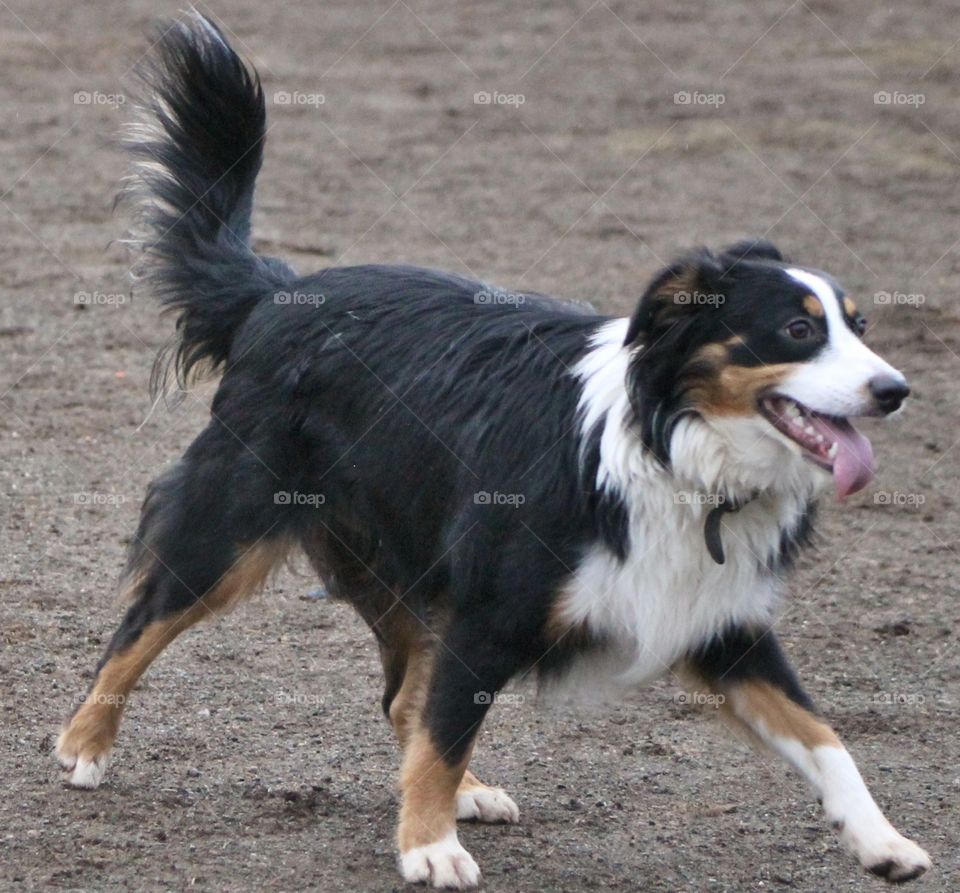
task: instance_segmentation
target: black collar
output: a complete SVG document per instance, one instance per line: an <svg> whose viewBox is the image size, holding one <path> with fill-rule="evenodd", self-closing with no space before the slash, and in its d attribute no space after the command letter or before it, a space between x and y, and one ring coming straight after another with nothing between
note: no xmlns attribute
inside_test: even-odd
<svg viewBox="0 0 960 893"><path fill-rule="evenodd" d="M736 500L725 500L712 509L707 515L704 527L704 538L707 549L712 559L719 565L724 565L725 557L720 531L721 523L725 514L736 512L755 498L756 493L740 501Z"/></svg>

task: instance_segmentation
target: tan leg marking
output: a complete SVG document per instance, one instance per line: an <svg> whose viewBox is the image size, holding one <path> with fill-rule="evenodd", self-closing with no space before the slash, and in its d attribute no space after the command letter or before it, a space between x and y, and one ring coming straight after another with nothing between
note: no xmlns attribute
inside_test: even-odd
<svg viewBox="0 0 960 893"><path fill-rule="evenodd" d="M747 724L751 727L760 722L770 735L796 740L809 749L819 746L843 746L830 726L802 707L789 699L781 690L766 682L749 681L731 687L727 694L728 699L721 707L734 721Z"/></svg>
<svg viewBox="0 0 960 893"><path fill-rule="evenodd" d="M898 833L886 818L871 796L852 758L833 731L826 723L789 699L785 693L766 682L748 681L723 686L719 689L728 697L723 707L726 716L764 747L781 755L804 777L820 799L828 822L839 833L841 841L866 869L892 882L902 882L919 876L930 867L930 858L921 847Z"/></svg>
<svg viewBox="0 0 960 893"><path fill-rule="evenodd" d="M505 823L514 824L519 821L519 809L514 801L502 788L486 785L467 769L457 789L456 800L457 816L458 820L473 820L486 823Z"/></svg>
<svg viewBox="0 0 960 893"><path fill-rule="evenodd" d="M108 757L119 729L121 718L129 693L152 660L180 633L198 620L195 606L176 617L155 622L146 627L131 646L110 658L99 671L93 688L62 732L57 743L57 755L64 768L72 772L71 783L79 787L96 787L102 779Z"/></svg>
<svg viewBox="0 0 960 893"><path fill-rule="evenodd" d="M437 751L425 729L418 727L413 732L407 744L401 780L403 796L398 837L401 852L440 840L455 829L456 809L456 792L464 776L472 747L457 765L449 765Z"/></svg>
<svg viewBox="0 0 960 893"><path fill-rule="evenodd" d="M68 721L57 742L57 755L64 768L72 772L71 783L80 787L96 787L102 779L108 757L119 729L123 711L130 692L149 665L178 635L202 619L228 611L260 588L286 551L274 545L257 545L244 553L208 594L186 610L147 625L133 643L108 659L98 673L93 687L81 706ZM144 575L136 577L142 583Z"/></svg>
<svg viewBox="0 0 960 893"><path fill-rule="evenodd" d="M401 874L407 882L427 882L435 887L461 889L475 887L480 881L480 871L475 861L459 842L456 830L456 791L463 777L470 755L470 748L457 765L449 765L437 751L425 729L419 725L411 734L407 745L402 776L403 797L398 832Z"/></svg>
<svg viewBox="0 0 960 893"><path fill-rule="evenodd" d="M425 642L418 641L408 650L403 681L390 706L389 713L390 720L401 746L405 748L415 728L424 705L433 661L433 652ZM500 788L483 784L470 770L465 770L456 792L456 818L491 823L516 823L519 819L519 810L514 801Z"/></svg>
<svg viewBox="0 0 960 893"><path fill-rule="evenodd" d="M426 693L433 662L433 653L426 643L418 642L410 646L407 652L403 681L389 708L389 718L401 746L405 748L415 727L426 699Z"/></svg>
<svg viewBox="0 0 960 893"><path fill-rule="evenodd" d="M465 772L458 788L458 792L470 790L474 788L482 788L489 789L489 786L483 784L468 768Z"/></svg>

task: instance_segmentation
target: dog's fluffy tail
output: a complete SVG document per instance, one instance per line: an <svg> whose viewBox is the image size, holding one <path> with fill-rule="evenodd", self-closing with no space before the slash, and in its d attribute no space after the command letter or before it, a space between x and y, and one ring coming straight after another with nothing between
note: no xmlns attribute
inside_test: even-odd
<svg viewBox="0 0 960 893"><path fill-rule="evenodd" d="M295 274L280 261L256 255L249 246L251 214L255 181L262 159L265 130L264 96L257 74L246 67L214 24L195 14L159 31L150 57L136 68L143 95L140 120L131 123L123 143L135 161L121 198L135 203L138 224L132 240L145 256L140 272L165 307L177 314L178 338L169 360L181 384L201 371L219 371L226 365L234 337L256 303L283 288ZM162 386L169 368L162 354L154 371L154 387Z"/></svg>

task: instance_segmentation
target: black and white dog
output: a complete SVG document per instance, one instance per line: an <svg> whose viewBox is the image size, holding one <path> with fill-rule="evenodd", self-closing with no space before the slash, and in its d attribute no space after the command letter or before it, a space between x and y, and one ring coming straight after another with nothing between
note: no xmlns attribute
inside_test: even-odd
<svg viewBox="0 0 960 893"><path fill-rule="evenodd" d="M102 779L128 693L152 660L185 628L252 595L291 550L304 552L332 591L355 606L377 637L386 680L383 706L405 751L398 833L402 877L460 889L478 884L479 868L457 839L456 819L516 822L518 807L501 789L482 784L467 768L477 731L497 691L523 673L558 682L574 677L637 684L669 672L686 672L721 698L727 719L782 756L808 780L840 838L867 869L893 882L917 877L930 865L926 852L894 830L870 796L851 758L800 687L771 630L785 571L810 534L815 499L831 481L841 498L865 486L874 472L871 446L849 419L892 413L909 393L903 376L863 344L864 320L833 278L785 261L774 246L758 241L684 256L652 279L631 318L614 319L545 296L511 293L433 270L391 266L335 268L302 278L282 262L255 254L248 243L254 183L262 158L265 112L261 87L213 24L196 16L167 30L141 74L147 88L146 117L133 129L128 146L137 160L130 189L145 227L146 275L162 303L176 314L179 338L172 364L182 380L202 370L222 373L208 425L174 468L150 485L131 553L126 584L131 603L100 664L91 691L59 737L58 754L74 786L94 788Z"/></svg>

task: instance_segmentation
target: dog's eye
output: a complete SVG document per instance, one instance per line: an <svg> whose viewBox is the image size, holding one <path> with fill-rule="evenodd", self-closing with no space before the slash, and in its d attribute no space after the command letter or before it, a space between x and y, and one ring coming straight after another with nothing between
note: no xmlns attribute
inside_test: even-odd
<svg viewBox="0 0 960 893"><path fill-rule="evenodd" d="M786 333L794 340L804 340L810 337L814 334L814 329L812 325L808 320L802 319L798 319L789 323L785 329Z"/></svg>
<svg viewBox="0 0 960 893"><path fill-rule="evenodd" d="M863 316L859 315L853 320L853 326L854 330L859 336L863 336L865 334L867 327L867 321Z"/></svg>

